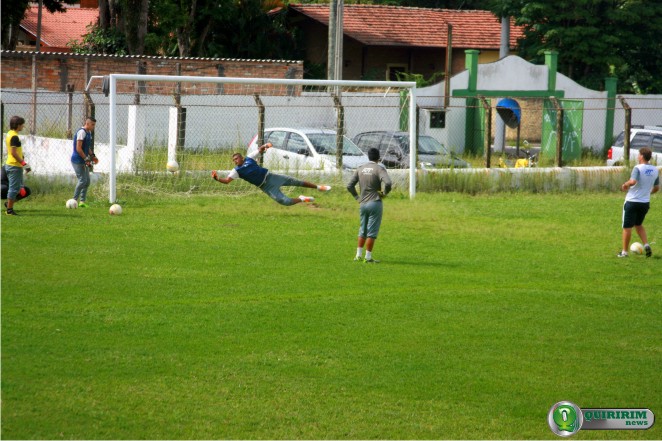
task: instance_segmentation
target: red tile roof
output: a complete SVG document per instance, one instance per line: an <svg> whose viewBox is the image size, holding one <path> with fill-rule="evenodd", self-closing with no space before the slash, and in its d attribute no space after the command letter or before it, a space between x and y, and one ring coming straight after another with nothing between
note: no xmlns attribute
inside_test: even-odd
<svg viewBox="0 0 662 441"><path fill-rule="evenodd" d="M350 4L343 7L343 26L345 35L369 46L404 46L444 48L447 42L447 22L452 25L453 44L454 48L491 49L499 49L501 30L500 19L490 12L481 10L464 10L432 9L378 5L366 5ZM329 6L322 4L303 5L299 4L290 4L290 8L328 26ZM517 39L523 35L523 29L516 26L511 22L510 46L515 48Z"/></svg>
<svg viewBox="0 0 662 441"><path fill-rule="evenodd" d="M87 25L96 23L98 19L99 13L98 9L84 8L67 8L66 12L60 13L61 12L51 13L43 7L42 12L41 35L41 43L45 46L57 48L66 48L68 43L72 40L82 40L83 35L88 33ZM26 17L21 21L21 26L25 31L36 38L37 33L38 11L38 6L30 6L26 12Z"/></svg>

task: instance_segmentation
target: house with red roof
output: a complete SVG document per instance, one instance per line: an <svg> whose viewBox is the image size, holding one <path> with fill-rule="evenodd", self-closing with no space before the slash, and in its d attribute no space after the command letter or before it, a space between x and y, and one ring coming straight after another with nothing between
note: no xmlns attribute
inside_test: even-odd
<svg viewBox="0 0 662 441"><path fill-rule="evenodd" d="M73 7L68 4L64 12L49 13L44 7L42 11L40 42L40 52L71 52L67 44L74 40L82 41L84 35L89 32L88 25L97 23L99 16L98 8ZM32 5L27 8L26 14L20 25L17 50L35 50L38 28L38 18L39 6Z"/></svg>
<svg viewBox="0 0 662 441"><path fill-rule="evenodd" d="M480 50L479 63L489 63L499 59L501 32L501 20L489 11L475 10L426 9L422 8L379 5L346 4L343 10L343 79L380 80L396 80L398 72L422 74L426 78L445 71L448 35L448 24L452 25L452 64L451 73L456 73L465 69L465 49ZM280 11L287 14L288 22L302 31L306 47L306 62L327 66L329 4L290 4L288 8ZM511 22L510 49L517 49L517 39L522 37L524 31Z"/></svg>

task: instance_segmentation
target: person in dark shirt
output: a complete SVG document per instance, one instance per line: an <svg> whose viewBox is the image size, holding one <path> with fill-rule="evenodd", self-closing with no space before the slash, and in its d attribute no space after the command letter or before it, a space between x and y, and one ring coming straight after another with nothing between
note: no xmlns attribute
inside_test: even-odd
<svg viewBox="0 0 662 441"><path fill-rule="evenodd" d="M372 251L379 232L382 219L383 209L382 199L391 191L392 183L387 171L379 162L380 154L378 148L371 148L368 152L369 162L359 167L347 185L347 189L360 204L360 223L357 252L354 260L369 263L380 263L372 258ZM364 245L366 249L365 259L361 258ZM358 182L361 193L357 194L356 187Z"/></svg>

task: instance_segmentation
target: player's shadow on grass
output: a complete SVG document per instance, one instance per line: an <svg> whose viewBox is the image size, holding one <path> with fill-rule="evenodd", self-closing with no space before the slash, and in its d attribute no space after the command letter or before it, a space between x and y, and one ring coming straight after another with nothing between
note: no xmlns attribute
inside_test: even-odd
<svg viewBox="0 0 662 441"><path fill-rule="evenodd" d="M51 210L39 209L30 209L28 210L17 210L19 216L23 216L28 217L33 216L42 216L44 215L50 217L68 217L72 215L71 210L67 210L63 212L55 212Z"/></svg>
<svg viewBox="0 0 662 441"><path fill-rule="evenodd" d="M443 267L448 268L453 267L457 267L461 266L459 262L439 261L429 261L413 259L406 259L392 260L382 260L379 265L397 265L416 266L439 267Z"/></svg>

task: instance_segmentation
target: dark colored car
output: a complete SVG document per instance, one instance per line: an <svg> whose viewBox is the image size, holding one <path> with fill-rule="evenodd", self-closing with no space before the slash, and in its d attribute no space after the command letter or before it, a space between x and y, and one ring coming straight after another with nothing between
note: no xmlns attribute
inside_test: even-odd
<svg viewBox="0 0 662 441"><path fill-rule="evenodd" d="M354 142L363 152L367 152L370 148L379 148L381 161L386 168L409 168L409 157L410 145L408 132L396 131L372 131L358 134L353 138ZM470 164L448 151L441 143L431 136L419 135L418 140L417 160L419 168L469 168Z"/></svg>

